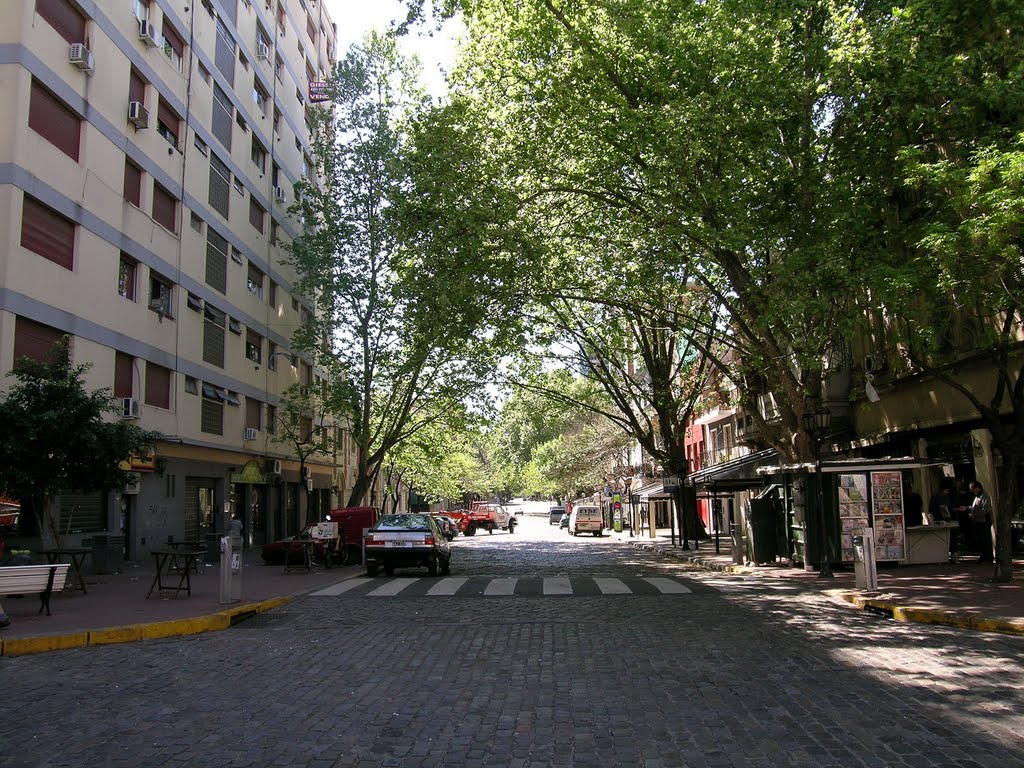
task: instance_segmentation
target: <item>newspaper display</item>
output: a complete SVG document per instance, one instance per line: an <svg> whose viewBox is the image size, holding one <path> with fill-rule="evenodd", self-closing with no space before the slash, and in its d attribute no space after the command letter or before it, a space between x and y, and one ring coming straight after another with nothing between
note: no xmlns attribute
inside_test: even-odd
<svg viewBox="0 0 1024 768"><path fill-rule="evenodd" d="M876 561L899 561L905 558L905 538L902 481L900 472L871 472L871 495Z"/></svg>
<svg viewBox="0 0 1024 768"><path fill-rule="evenodd" d="M839 513L841 530L840 534L841 554L843 562L852 562L854 558L853 537L865 528L869 527L869 514L866 476L862 474L840 474L838 488Z"/></svg>

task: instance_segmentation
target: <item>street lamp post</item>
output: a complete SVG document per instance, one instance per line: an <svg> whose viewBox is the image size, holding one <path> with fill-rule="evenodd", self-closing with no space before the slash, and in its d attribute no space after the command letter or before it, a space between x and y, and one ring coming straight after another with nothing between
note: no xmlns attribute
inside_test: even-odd
<svg viewBox="0 0 1024 768"><path fill-rule="evenodd" d="M819 578L833 578L827 547L828 541L825 523L824 496L821 457L821 443L830 424L831 414L827 409L819 408L812 412L804 412L803 417L804 428L811 437L814 452L815 466L820 552Z"/></svg>

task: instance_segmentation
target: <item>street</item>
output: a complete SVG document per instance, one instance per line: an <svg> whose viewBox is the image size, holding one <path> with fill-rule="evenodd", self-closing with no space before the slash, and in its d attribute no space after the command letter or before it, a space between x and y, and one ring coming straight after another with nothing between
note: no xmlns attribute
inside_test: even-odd
<svg viewBox="0 0 1024 768"><path fill-rule="evenodd" d="M450 578L429 578L424 570L399 570L394 578L356 576L219 633L0 659L5 695L0 708L0 762L7 768L34 766L366 766L644 766L1024 766L1024 639L894 622L841 606L820 595L760 579L705 572L645 552L616 537L571 537L541 515L522 515L518 530L455 539Z"/></svg>

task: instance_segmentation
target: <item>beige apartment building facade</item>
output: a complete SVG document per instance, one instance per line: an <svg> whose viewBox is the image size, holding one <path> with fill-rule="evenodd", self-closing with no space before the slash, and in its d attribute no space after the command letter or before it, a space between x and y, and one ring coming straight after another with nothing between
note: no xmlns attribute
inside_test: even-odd
<svg viewBox="0 0 1024 768"><path fill-rule="evenodd" d="M291 348L292 334L312 307L294 288L296 278L280 245L299 235L299 223L288 215L295 182L310 172L310 84L324 81L335 57L335 28L317 0L16 0L6 4L0 42L0 281L0 377L23 355L40 357L64 334L70 335L74 362L89 363L88 388L111 387L123 416L163 435L153 455L137 461L138 483L108 494L73 494L61 499L62 528L70 545L99 534L124 535L126 556L135 558L172 538L199 541L226 528L231 513L240 517L249 546L292 533L333 505L352 479L347 439L341 451L310 456L303 478L294 449L274 438L281 393L290 385L320 386L318 372Z"/></svg>

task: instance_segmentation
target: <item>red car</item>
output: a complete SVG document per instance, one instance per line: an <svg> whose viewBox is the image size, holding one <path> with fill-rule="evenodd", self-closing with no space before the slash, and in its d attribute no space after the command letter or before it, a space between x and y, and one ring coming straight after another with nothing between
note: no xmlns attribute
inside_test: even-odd
<svg viewBox="0 0 1024 768"><path fill-rule="evenodd" d="M302 542L310 540L312 528L317 524L311 524L294 536L263 545L261 555L265 564L272 565L284 565L287 557L292 562L297 563L301 561L304 546ZM327 558L328 553L333 549L333 541L323 541L314 545L311 552L311 559L317 563L325 563L329 566L335 564L344 564L338 561L344 557L344 549L335 557Z"/></svg>

